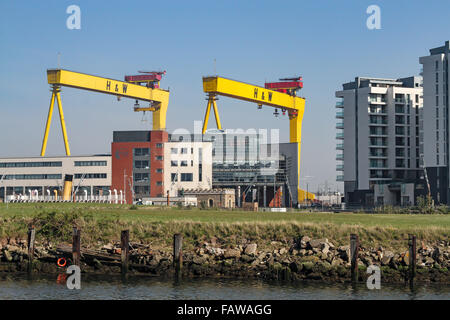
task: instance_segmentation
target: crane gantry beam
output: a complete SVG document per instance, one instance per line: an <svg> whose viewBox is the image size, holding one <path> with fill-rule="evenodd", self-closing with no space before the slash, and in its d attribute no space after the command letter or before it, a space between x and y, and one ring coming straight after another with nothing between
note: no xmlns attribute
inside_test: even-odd
<svg viewBox="0 0 450 320"><path fill-rule="evenodd" d="M208 94L208 102L203 125L202 133L206 133L211 106L214 108L215 117L218 129L222 130L216 103L216 96L219 95L255 103L259 106L265 105L287 111L289 116L290 132L290 142L297 144L298 155L297 156L297 192L299 202L304 199L305 192L299 188L300 182L300 166L301 144L301 135L302 123L305 106L305 99L300 97L254 85L249 84L217 76L203 77L203 91Z"/></svg>
<svg viewBox="0 0 450 320"><path fill-rule="evenodd" d="M164 130L166 126L166 116L169 98L169 91L157 88L153 88L136 84L72 71L61 69L47 69L47 76L48 82L52 87L52 95L47 120L42 147L41 152L41 156L45 155L49 131L51 122L55 99L57 100L66 153L66 155L70 156L70 151L65 123L60 96L61 86L70 87L85 90L114 95L119 98L124 97L142 101L149 102L151 106L143 108L139 108L135 107L135 111L153 111L153 130Z"/></svg>

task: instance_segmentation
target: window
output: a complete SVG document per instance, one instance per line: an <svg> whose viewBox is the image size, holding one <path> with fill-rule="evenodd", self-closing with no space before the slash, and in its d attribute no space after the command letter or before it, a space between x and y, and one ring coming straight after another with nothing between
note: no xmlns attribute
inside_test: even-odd
<svg viewBox="0 0 450 320"><path fill-rule="evenodd" d="M189 166L188 165L187 161L183 160L182 162L181 160L180 166L185 167Z"/></svg>
<svg viewBox="0 0 450 320"><path fill-rule="evenodd" d="M148 181L149 179L149 174L147 173L135 173L134 176L135 183L136 182Z"/></svg>
<svg viewBox="0 0 450 320"><path fill-rule="evenodd" d="M436 106L439 106L439 96L436 96Z"/></svg>
<svg viewBox="0 0 450 320"><path fill-rule="evenodd" d="M150 149L148 148L137 148L133 149L134 151L134 155L137 156L146 156L150 155Z"/></svg>
<svg viewBox="0 0 450 320"><path fill-rule="evenodd" d="M171 154L177 154L178 153L178 149L176 148L171 148Z"/></svg>
<svg viewBox="0 0 450 320"><path fill-rule="evenodd" d="M143 169L148 169L149 167L149 161L145 160L135 160L134 163L134 168Z"/></svg>
<svg viewBox="0 0 450 320"><path fill-rule="evenodd" d="M191 166L193 166L193 160L191 160Z"/></svg>
<svg viewBox="0 0 450 320"><path fill-rule="evenodd" d="M163 173L163 169L162 168L158 168L157 170L156 168L156 173Z"/></svg>
<svg viewBox="0 0 450 320"><path fill-rule="evenodd" d="M138 194L149 194L150 192L150 187L148 186L135 186L134 189L135 193Z"/></svg>
<svg viewBox="0 0 450 320"><path fill-rule="evenodd" d="M178 165L178 161L174 160L171 160L171 166L173 167L177 167Z"/></svg>
<svg viewBox="0 0 450 320"><path fill-rule="evenodd" d="M163 160L163 156L156 156L156 160Z"/></svg>
<svg viewBox="0 0 450 320"><path fill-rule="evenodd" d="M162 186L163 184L163 182L161 181L157 181L156 184L158 186Z"/></svg>
<svg viewBox="0 0 450 320"><path fill-rule="evenodd" d="M199 176L198 177L198 181L201 182L202 180L202 164L200 163L198 168L198 172Z"/></svg>
<svg viewBox="0 0 450 320"><path fill-rule="evenodd" d="M194 148L191 148L191 154L195 153L194 152Z"/></svg>
<svg viewBox="0 0 450 320"><path fill-rule="evenodd" d="M157 143L156 146L156 148L163 148L163 144L161 143Z"/></svg>
<svg viewBox="0 0 450 320"><path fill-rule="evenodd" d="M193 174L191 173L181 173L181 181L193 181Z"/></svg>
<svg viewBox="0 0 450 320"><path fill-rule="evenodd" d="M171 181L173 182L177 182L178 180L178 174L176 173L171 173Z"/></svg>
<svg viewBox="0 0 450 320"><path fill-rule="evenodd" d="M188 153L187 148L181 148L181 152L179 153L183 154L187 154Z"/></svg>
<svg viewBox="0 0 450 320"><path fill-rule="evenodd" d="M436 59L435 64L435 69L437 72L438 68L438 62Z"/></svg>
<svg viewBox="0 0 450 320"><path fill-rule="evenodd" d="M74 166L105 166L107 165L107 161L75 161L74 164Z"/></svg>

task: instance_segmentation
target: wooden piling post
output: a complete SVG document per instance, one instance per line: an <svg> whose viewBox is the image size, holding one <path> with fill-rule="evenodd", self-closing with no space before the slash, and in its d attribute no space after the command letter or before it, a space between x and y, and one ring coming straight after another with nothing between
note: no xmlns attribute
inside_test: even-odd
<svg viewBox="0 0 450 320"><path fill-rule="evenodd" d="M73 229L73 234L72 251L72 255L73 265L75 265L80 266L81 248L80 242L81 238L81 230L74 226Z"/></svg>
<svg viewBox="0 0 450 320"><path fill-rule="evenodd" d="M122 273L125 274L128 270L129 247L129 230L123 230L121 233L121 251Z"/></svg>
<svg viewBox="0 0 450 320"><path fill-rule="evenodd" d="M358 266L359 246L359 239L358 235L354 234L350 234L350 249L351 269L351 274L352 282L356 282L358 278Z"/></svg>
<svg viewBox="0 0 450 320"><path fill-rule="evenodd" d="M181 234L175 234L174 236L173 249L173 264L177 275L181 275L182 263L183 263L182 252L182 244L183 238Z"/></svg>
<svg viewBox="0 0 450 320"><path fill-rule="evenodd" d="M409 234L409 242L408 240L409 248L409 279L412 284L415 275L416 265L416 236L411 234Z"/></svg>
<svg viewBox="0 0 450 320"><path fill-rule="evenodd" d="M28 239L27 243L28 249L28 271L31 272L32 270L32 265L34 256L35 244L35 228L33 225L29 227L28 232Z"/></svg>

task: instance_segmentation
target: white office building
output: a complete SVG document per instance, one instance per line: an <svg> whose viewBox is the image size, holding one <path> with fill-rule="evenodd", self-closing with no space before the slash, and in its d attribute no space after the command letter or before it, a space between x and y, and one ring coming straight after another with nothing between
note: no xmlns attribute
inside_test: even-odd
<svg viewBox="0 0 450 320"><path fill-rule="evenodd" d="M422 77L411 77L399 79L385 79L361 77L356 77L354 81L343 84L343 89L334 93L338 99L336 105L337 131L337 181L344 182L344 200L349 205L405 205L414 203L418 194L423 191L424 185L416 182L423 176L420 164L420 141L422 105Z"/></svg>
<svg viewBox="0 0 450 320"><path fill-rule="evenodd" d="M449 137L448 121L449 117L449 101L450 79L449 75L450 45L449 41L446 41L444 46L438 47L430 50L430 55L418 58L423 67L423 88L424 130L423 134L424 146L424 164L427 170L427 174L430 184L431 193L435 202L448 204L450 200L449 189Z"/></svg>
<svg viewBox="0 0 450 320"><path fill-rule="evenodd" d="M96 155L94 156L74 156L52 157L33 157L11 158L0 158L0 201L26 200L41 201L54 200L55 189L60 197L64 184L64 178L66 174L73 175L73 189L80 200L88 199L93 200L95 195L98 199L110 196L111 180L111 155Z"/></svg>

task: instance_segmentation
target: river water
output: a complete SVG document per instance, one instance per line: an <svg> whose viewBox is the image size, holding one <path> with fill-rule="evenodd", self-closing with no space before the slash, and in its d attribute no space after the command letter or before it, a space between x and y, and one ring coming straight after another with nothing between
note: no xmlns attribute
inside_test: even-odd
<svg viewBox="0 0 450 320"><path fill-rule="evenodd" d="M245 300L299 300L306 299L310 300L333 299L360 299L364 300L373 299L404 299L408 300L421 299L439 299L450 300L450 287L445 285L417 284L412 288L408 285L390 285L382 284L379 290L369 290L364 283L354 286L347 284L330 284L315 282L300 282L295 284L257 280L207 279L189 279L177 281L152 277L138 276L130 276L124 279L119 276L91 276L81 275L81 290L69 290L64 282L57 284L57 276L34 276L30 278L26 275L10 275L0 274L0 300L17 299L56 299L60 300L133 299L153 299L160 300L199 299L206 300L213 299L226 300L230 299Z"/></svg>

